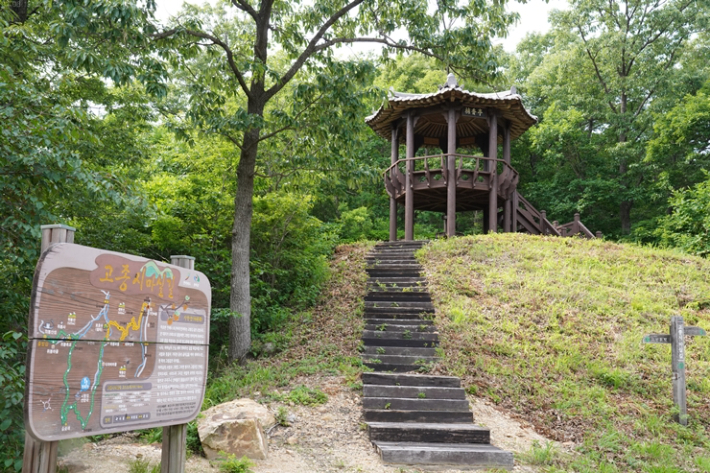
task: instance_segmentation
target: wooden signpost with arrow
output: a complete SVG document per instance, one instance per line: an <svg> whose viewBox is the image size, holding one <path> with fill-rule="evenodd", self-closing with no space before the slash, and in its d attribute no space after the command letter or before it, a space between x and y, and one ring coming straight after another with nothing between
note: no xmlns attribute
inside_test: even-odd
<svg viewBox="0 0 710 473"><path fill-rule="evenodd" d="M684 326L683 316L672 316L670 326L670 334L652 334L646 335L643 339L643 343L667 343L671 344L672 356L672 387L674 403L678 408L678 422L683 425L687 425L688 418L687 413L686 390L685 361L685 336L706 336L706 330L696 326Z"/></svg>

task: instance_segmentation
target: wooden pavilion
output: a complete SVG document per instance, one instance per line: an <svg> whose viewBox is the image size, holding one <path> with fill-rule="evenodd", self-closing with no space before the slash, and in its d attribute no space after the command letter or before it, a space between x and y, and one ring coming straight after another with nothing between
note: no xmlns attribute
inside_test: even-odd
<svg viewBox="0 0 710 473"><path fill-rule="evenodd" d="M455 235L456 211L482 210L484 215L484 231L523 232L564 236L582 235L588 238L596 237L581 223L578 213L572 222L563 225L548 221L544 211L538 211L517 192L519 174L511 165L511 140L520 136L538 120L525 109L514 87L508 91L491 93L476 93L461 89L453 74L449 74L445 85L437 92L426 94L412 94L392 92L387 104L366 119L366 123L379 135L391 141L391 165L384 173L385 186L390 197L390 241L397 239L396 205L405 206L405 240L414 240L414 209L441 212L445 215L447 236ZM458 153L472 148L482 150L483 156ZM406 159L399 158L399 144L406 144ZM424 148L424 155L415 156L420 148ZM502 158L498 158L500 145L502 149ZM428 154L438 148L440 153Z"/></svg>

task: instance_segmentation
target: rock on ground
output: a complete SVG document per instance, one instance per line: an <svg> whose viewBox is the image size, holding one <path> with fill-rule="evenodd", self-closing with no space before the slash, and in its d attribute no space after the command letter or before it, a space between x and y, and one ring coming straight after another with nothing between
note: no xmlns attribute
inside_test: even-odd
<svg viewBox="0 0 710 473"><path fill-rule="evenodd" d="M221 453L234 454L239 458L245 456L254 460L263 460L267 458L268 447L264 429L268 429L276 423L274 415L264 406L250 399L238 399L209 408L198 417L198 432L203 448L208 459L213 460L219 457Z"/></svg>

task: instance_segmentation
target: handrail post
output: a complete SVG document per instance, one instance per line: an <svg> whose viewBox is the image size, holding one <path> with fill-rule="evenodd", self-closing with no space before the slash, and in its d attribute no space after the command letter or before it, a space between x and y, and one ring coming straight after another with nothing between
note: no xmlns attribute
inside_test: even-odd
<svg viewBox="0 0 710 473"><path fill-rule="evenodd" d="M494 113L490 113L489 124L489 169L490 173L489 210L489 219L488 232L497 233L497 217L498 211L497 192L498 191L497 176L497 117Z"/></svg>
<svg viewBox="0 0 710 473"><path fill-rule="evenodd" d="M413 230L414 222L414 200L412 184L412 180L414 149L414 118L411 112L407 115L406 122L406 165L405 188L405 241L412 241L414 238Z"/></svg>
<svg viewBox="0 0 710 473"><path fill-rule="evenodd" d="M389 229L389 241L397 241L397 205L395 196L390 196ZM391 151L391 164L397 166L395 164L398 160L399 146L397 128L394 123L392 126Z"/></svg>
<svg viewBox="0 0 710 473"><path fill-rule="evenodd" d="M456 158L455 154L456 150L456 109L450 108L447 115L448 128L447 165L449 177L447 185L447 229L446 234L450 237L455 236L456 222L456 187L457 183L456 166Z"/></svg>
<svg viewBox="0 0 710 473"><path fill-rule="evenodd" d="M540 227L540 233L543 234L547 234L546 221L546 212L547 211L543 210L539 213L541 214Z"/></svg>
<svg viewBox="0 0 710 473"><path fill-rule="evenodd" d="M503 128L503 159L507 166L510 167L511 159L511 151L510 128L509 124L506 124ZM511 232L511 225L512 203L510 188L509 184L506 189L506 193L509 197L505 200L504 207L504 232Z"/></svg>

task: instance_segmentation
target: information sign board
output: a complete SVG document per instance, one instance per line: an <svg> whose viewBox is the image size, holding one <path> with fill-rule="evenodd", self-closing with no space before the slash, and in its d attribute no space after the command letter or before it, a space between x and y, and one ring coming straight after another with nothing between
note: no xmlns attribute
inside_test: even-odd
<svg viewBox="0 0 710 473"><path fill-rule="evenodd" d="M52 441L85 436L185 423L197 417L202 404L207 373L211 290L209 280L200 272L135 256L70 244L57 244L48 248L41 256L35 272L29 326L29 343L26 380L25 425L31 435L42 441Z"/></svg>

